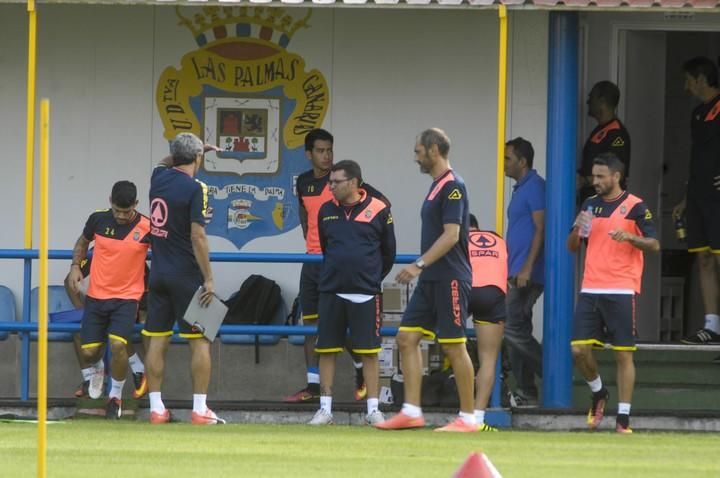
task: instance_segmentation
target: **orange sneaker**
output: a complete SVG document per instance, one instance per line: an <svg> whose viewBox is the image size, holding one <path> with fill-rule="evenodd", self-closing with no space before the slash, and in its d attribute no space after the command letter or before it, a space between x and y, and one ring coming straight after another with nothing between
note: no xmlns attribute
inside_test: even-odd
<svg viewBox="0 0 720 478"><path fill-rule="evenodd" d="M598 428L604 416L604 410L609 398L609 391L603 387L600 391L592 394L592 405L588 412L587 421L589 429L594 430Z"/></svg>
<svg viewBox="0 0 720 478"><path fill-rule="evenodd" d="M384 430L399 430L406 429L421 428L425 426L425 421L423 416L413 418L401 412L391 418L375 425L376 428Z"/></svg>
<svg viewBox="0 0 720 478"><path fill-rule="evenodd" d="M463 419L459 417L450 423L442 427L437 428L433 431L438 432L477 432L480 430L476 424L467 424Z"/></svg>
<svg viewBox="0 0 720 478"><path fill-rule="evenodd" d="M360 401L364 400L367 396L367 387L365 383L360 384L362 385L356 387L354 391L354 398L356 401Z"/></svg>
<svg viewBox="0 0 720 478"><path fill-rule="evenodd" d="M633 432L629 424L629 414L618 414L616 420L616 432L622 434L632 434Z"/></svg>
<svg viewBox="0 0 720 478"><path fill-rule="evenodd" d="M200 413L193 411L191 415L191 420L192 424L197 425L214 425L225 424L226 422L225 420L220 418L210 409L206 409L204 413Z"/></svg>
<svg viewBox="0 0 720 478"><path fill-rule="evenodd" d="M135 389L134 387L133 394L133 398L136 399L142 398L148 391L147 379L144 373L132 373Z"/></svg>
<svg viewBox="0 0 720 478"><path fill-rule="evenodd" d="M285 397L283 401L286 403L313 402L319 401L320 396L319 385L313 384L314 386L309 385L305 388L300 390L292 395Z"/></svg>
<svg viewBox="0 0 720 478"><path fill-rule="evenodd" d="M355 381L354 398L357 402L365 399L367 395L367 387L364 380L363 368L356 368L355 371Z"/></svg>
<svg viewBox="0 0 720 478"><path fill-rule="evenodd" d="M620 434L632 434L633 430L628 426L623 426L622 424L618 423L616 425L616 432Z"/></svg>
<svg viewBox="0 0 720 478"><path fill-rule="evenodd" d="M166 409L161 413L151 411L150 416L150 423L155 425L160 424L164 424L170 422L170 413L168 409Z"/></svg>

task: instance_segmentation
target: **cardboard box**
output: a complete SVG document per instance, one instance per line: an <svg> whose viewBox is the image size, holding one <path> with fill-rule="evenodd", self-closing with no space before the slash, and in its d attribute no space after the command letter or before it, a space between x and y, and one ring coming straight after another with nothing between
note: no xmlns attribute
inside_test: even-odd
<svg viewBox="0 0 720 478"><path fill-rule="evenodd" d="M386 405L394 403L394 400L391 389L391 380L390 376L385 378L380 378L379 385L379 402Z"/></svg>
<svg viewBox="0 0 720 478"><path fill-rule="evenodd" d="M428 366L429 372L440 370L442 369L444 358L441 345L436 343L430 343L428 349Z"/></svg>
<svg viewBox="0 0 720 478"><path fill-rule="evenodd" d="M398 350L394 338L383 338L381 345L381 350L379 354L379 360L380 376L381 378L390 377L398 372Z"/></svg>
<svg viewBox="0 0 720 478"><path fill-rule="evenodd" d="M409 295L408 294L408 286L406 285L395 282L387 282L383 284L383 295L382 299L383 311L385 313L394 313L401 314L406 309Z"/></svg>
<svg viewBox="0 0 720 478"><path fill-rule="evenodd" d="M387 312L382 312L382 321L383 321L382 325L385 327L399 327L402 319L403 313Z"/></svg>

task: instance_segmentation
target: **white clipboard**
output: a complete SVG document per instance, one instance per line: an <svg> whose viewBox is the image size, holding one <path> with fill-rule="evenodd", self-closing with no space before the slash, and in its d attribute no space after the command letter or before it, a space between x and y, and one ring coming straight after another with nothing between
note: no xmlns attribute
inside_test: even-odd
<svg viewBox="0 0 720 478"><path fill-rule="evenodd" d="M217 295L214 296L211 302L207 307L203 307L200 303L200 297L203 290L201 285L193 296L183 318L195 331L202 333L204 337L213 342L227 313L227 308Z"/></svg>

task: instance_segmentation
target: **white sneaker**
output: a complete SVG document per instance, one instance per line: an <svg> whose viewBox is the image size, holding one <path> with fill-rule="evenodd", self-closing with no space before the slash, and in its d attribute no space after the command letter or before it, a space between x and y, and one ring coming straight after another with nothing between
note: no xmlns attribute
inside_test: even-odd
<svg viewBox="0 0 720 478"><path fill-rule="evenodd" d="M328 412L323 409L319 409L308 423L308 425L318 426L323 425L332 425L334 422L332 413Z"/></svg>
<svg viewBox="0 0 720 478"><path fill-rule="evenodd" d="M375 410L365 415L365 421L367 425L374 426L380 423L385 421L385 417L383 413L379 410Z"/></svg>
<svg viewBox="0 0 720 478"><path fill-rule="evenodd" d="M100 370L96 370L92 376L88 388L88 394L92 399L96 399L100 398L103 394L104 376L104 371Z"/></svg>

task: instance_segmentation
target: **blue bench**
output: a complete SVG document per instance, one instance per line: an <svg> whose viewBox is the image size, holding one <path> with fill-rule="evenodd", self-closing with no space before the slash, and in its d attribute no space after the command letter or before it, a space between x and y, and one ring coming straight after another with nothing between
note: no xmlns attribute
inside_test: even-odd
<svg viewBox="0 0 720 478"><path fill-rule="evenodd" d="M60 312L68 312L72 311L73 315L77 313L65 290L64 286L52 285L48 287L48 314L52 314ZM38 287L31 289L31 295L30 316L31 322L37 322L38 314ZM69 332L48 332L48 341L72 342L73 338L73 333ZM37 342L38 332L30 332L30 339Z"/></svg>
<svg viewBox="0 0 720 478"><path fill-rule="evenodd" d="M280 335L274 334L262 334L258 335L238 334L233 334L221 333L220 338L222 343L233 344L254 345L252 344L267 345L274 345L278 343L280 339ZM267 325L284 325L288 312L286 304L281 300L273 318Z"/></svg>
<svg viewBox="0 0 720 478"><path fill-rule="evenodd" d="M14 295L10 289L5 286L0 286L0 321L17 321L16 312L16 308ZM9 332L0 332L0 340L6 340L9 336Z"/></svg>

